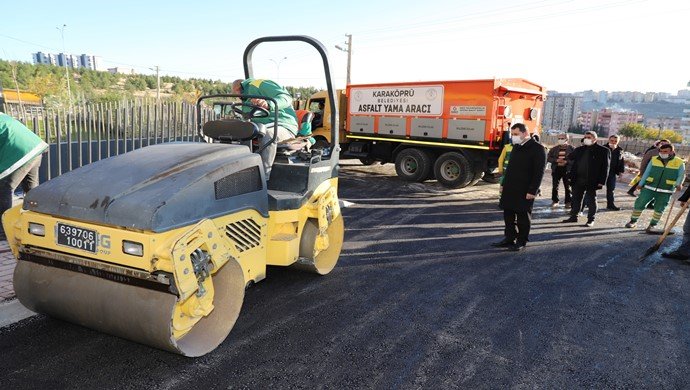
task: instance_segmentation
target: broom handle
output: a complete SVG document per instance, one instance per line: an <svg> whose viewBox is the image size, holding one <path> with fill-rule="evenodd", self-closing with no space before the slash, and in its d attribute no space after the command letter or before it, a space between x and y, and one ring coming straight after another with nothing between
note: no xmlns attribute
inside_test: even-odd
<svg viewBox="0 0 690 390"><path fill-rule="evenodd" d="M663 229L665 231L668 225L669 220L673 210L675 203L677 199L674 196L672 200L671 206L667 215Z"/></svg>
<svg viewBox="0 0 690 390"><path fill-rule="evenodd" d="M684 212L688 207L689 202L686 202L681 208L677 214L671 222L670 226L667 226L663 234L658 240L656 245L659 247L669 233L672 228L673 228L680 218Z"/></svg>

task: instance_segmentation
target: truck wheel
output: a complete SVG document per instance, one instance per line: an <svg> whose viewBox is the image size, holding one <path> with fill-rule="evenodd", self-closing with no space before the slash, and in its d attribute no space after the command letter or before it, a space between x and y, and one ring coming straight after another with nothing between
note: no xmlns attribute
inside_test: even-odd
<svg viewBox="0 0 690 390"><path fill-rule="evenodd" d="M395 167L397 175L405 181L416 182L420 182L426 180L432 167L431 158L426 152L415 148L409 148L401 151L397 156L395 162Z"/></svg>
<svg viewBox="0 0 690 390"><path fill-rule="evenodd" d="M465 156L457 152L448 152L443 154L439 157L434 165L435 176L439 183L449 188L461 188L467 186L472 179L474 174L471 169L471 164Z"/></svg>
<svg viewBox="0 0 690 390"><path fill-rule="evenodd" d="M482 178L484 175L484 171L482 170L478 170L480 171L475 171L475 172L472 179L470 181L468 185L469 186L473 186L479 182Z"/></svg>

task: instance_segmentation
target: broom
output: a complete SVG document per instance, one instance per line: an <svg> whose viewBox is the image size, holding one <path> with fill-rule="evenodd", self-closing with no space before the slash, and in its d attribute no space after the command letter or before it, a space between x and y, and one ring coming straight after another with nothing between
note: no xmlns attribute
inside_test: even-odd
<svg viewBox="0 0 690 390"><path fill-rule="evenodd" d="M639 260L640 262L650 255L658 250L670 231L675 225L688 207L687 201L681 208L677 214L673 219L669 225L665 227L664 232L654 245L648 249L646 251ZM669 214L670 217L670 211Z"/></svg>

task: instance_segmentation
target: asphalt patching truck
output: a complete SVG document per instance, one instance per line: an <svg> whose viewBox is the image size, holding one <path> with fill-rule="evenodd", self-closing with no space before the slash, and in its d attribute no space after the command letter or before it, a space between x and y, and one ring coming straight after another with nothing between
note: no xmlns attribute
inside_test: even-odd
<svg viewBox="0 0 690 390"><path fill-rule="evenodd" d="M496 170L501 149L507 140L510 126L517 123L524 123L532 134L539 132L542 107L546 94L542 86L523 79L486 79L480 80L441 81L347 85L344 98L340 98L338 110L345 120L339 132L344 157L357 158L364 164L380 163L394 163L397 175L405 181L421 182L435 178L446 187L459 188L474 184L482 179L495 183L498 179ZM330 142L330 123L326 121L320 126L316 126L314 132L317 142ZM324 101L326 111L330 112L331 106L324 95L316 93L308 103L309 107Z"/></svg>

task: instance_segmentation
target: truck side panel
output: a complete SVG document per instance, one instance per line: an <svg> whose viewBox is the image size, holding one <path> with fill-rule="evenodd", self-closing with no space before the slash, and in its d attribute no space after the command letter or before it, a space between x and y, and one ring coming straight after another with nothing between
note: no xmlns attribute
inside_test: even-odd
<svg viewBox="0 0 690 390"><path fill-rule="evenodd" d="M486 80L356 85L348 86L347 91L348 100L346 130L349 138L359 138L358 135L396 142L427 141L447 144L452 147L469 147L485 149L500 149L503 131L507 130L510 123L524 123L532 130L538 129L539 114L543 103L543 88L521 79L492 79Z"/></svg>

